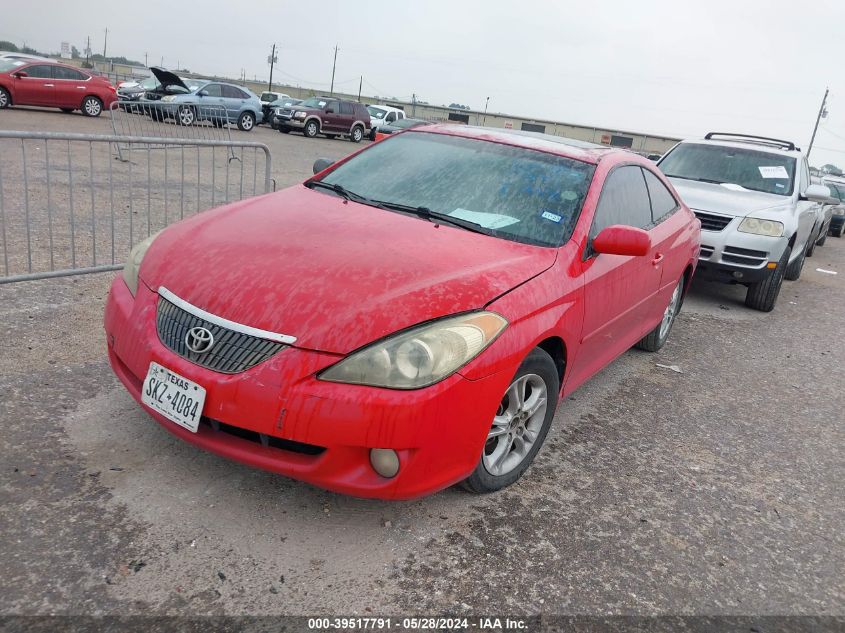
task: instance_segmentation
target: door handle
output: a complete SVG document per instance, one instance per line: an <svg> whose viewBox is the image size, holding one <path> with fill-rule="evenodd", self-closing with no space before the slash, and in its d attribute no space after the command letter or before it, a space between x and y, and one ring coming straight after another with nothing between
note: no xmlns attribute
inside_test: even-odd
<svg viewBox="0 0 845 633"><path fill-rule="evenodd" d="M84 90L87 88L84 86L77 86L76 88L80 90Z"/></svg>
<svg viewBox="0 0 845 633"><path fill-rule="evenodd" d="M663 260L665 256L661 253L657 253L653 259L651 263L655 266L659 265Z"/></svg>
<svg viewBox="0 0 845 633"><path fill-rule="evenodd" d="M43 87L54 87L54 84L44 84Z"/></svg>

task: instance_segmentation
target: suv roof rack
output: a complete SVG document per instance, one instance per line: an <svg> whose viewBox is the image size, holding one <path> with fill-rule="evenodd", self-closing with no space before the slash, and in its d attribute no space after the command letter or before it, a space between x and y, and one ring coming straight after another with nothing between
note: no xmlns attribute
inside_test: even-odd
<svg viewBox="0 0 845 633"><path fill-rule="evenodd" d="M716 137L725 137L725 140L735 139L741 141L781 148L790 151L800 150L793 142L766 137L743 134L735 133L710 132L705 136L705 140L710 140Z"/></svg>

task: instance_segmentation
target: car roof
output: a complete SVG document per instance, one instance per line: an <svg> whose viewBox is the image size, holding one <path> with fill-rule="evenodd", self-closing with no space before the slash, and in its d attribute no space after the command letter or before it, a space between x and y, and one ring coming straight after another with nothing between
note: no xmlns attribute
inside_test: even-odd
<svg viewBox="0 0 845 633"><path fill-rule="evenodd" d="M684 144L712 145L722 147L731 147L739 149L750 150L778 155L787 156L794 158L801 155L801 149L796 147L792 150L767 144L763 142L756 142L752 140L744 141L740 140L716 139L705 139L687 139L680 142Z"/></svg>
<svg viewBox="0 0 845 633"><path fill-rule="evenodd" d="M569 138L534 132L462 125L437 124L433 125L423 126L408 129L408 133L435 133L496 142L540 151L595 164L607 155L623 152L629 153L633 156L640 157L622 148L610 147Z"/></svg>

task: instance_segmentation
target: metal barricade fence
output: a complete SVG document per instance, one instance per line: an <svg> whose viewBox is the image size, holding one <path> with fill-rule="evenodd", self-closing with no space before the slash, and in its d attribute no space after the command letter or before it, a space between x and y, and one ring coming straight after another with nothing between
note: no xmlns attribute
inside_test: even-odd
<svg viewBox="0 0 845 633"><path fill-rule="evenodd" d="M137 101L121 100L110 105L110 116L114 135L122 137L150 137L176 139L220 141L231 142L228 114L224 106L217 104L207 104L189 103L171 104L158 101ZM118 156L122 160L126 159L125 152L132 148L123 143L117 143Z"/></svg>
<svg viewBox="0 0 845 633"><path fill-rule="evenodd" d="M273 191L270 149L262 143L193 139L0 131L0 284L21 281L118 269L133 244L178 220L222 204ZM130 160L115 160L118 144L131 148Z"/></svg>

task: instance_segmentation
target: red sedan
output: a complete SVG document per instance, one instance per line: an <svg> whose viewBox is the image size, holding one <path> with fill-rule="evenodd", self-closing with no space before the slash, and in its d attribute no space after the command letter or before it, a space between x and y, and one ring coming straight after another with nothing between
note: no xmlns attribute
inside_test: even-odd
<svg viewBox="0 0 845 633"><path fill-rule="evenodd" d="M423 496L460 481L476 493L497 490L515 482L532 462L547 435L558 401L633 345L656 352L666 341L698 261L700 225L653 163L630 152L553 137L439 124L394 135L332 165L304 183L270 195L235 203L181 222L136 246L108 298L104 320L111 366L129 391L161 425L178 437L220 455L350 495L396 499Z"/></svg>
<svg viewBox="0 0 845 633"><path fill-rule="evenodd" d="M58 63L9 59L1 59L0 64L0 109L15 105L41 106L59 108L66 112L81 110L86 116L97 117L117 100L116 90L106 78L95 76L74 67Z"/></svg>

